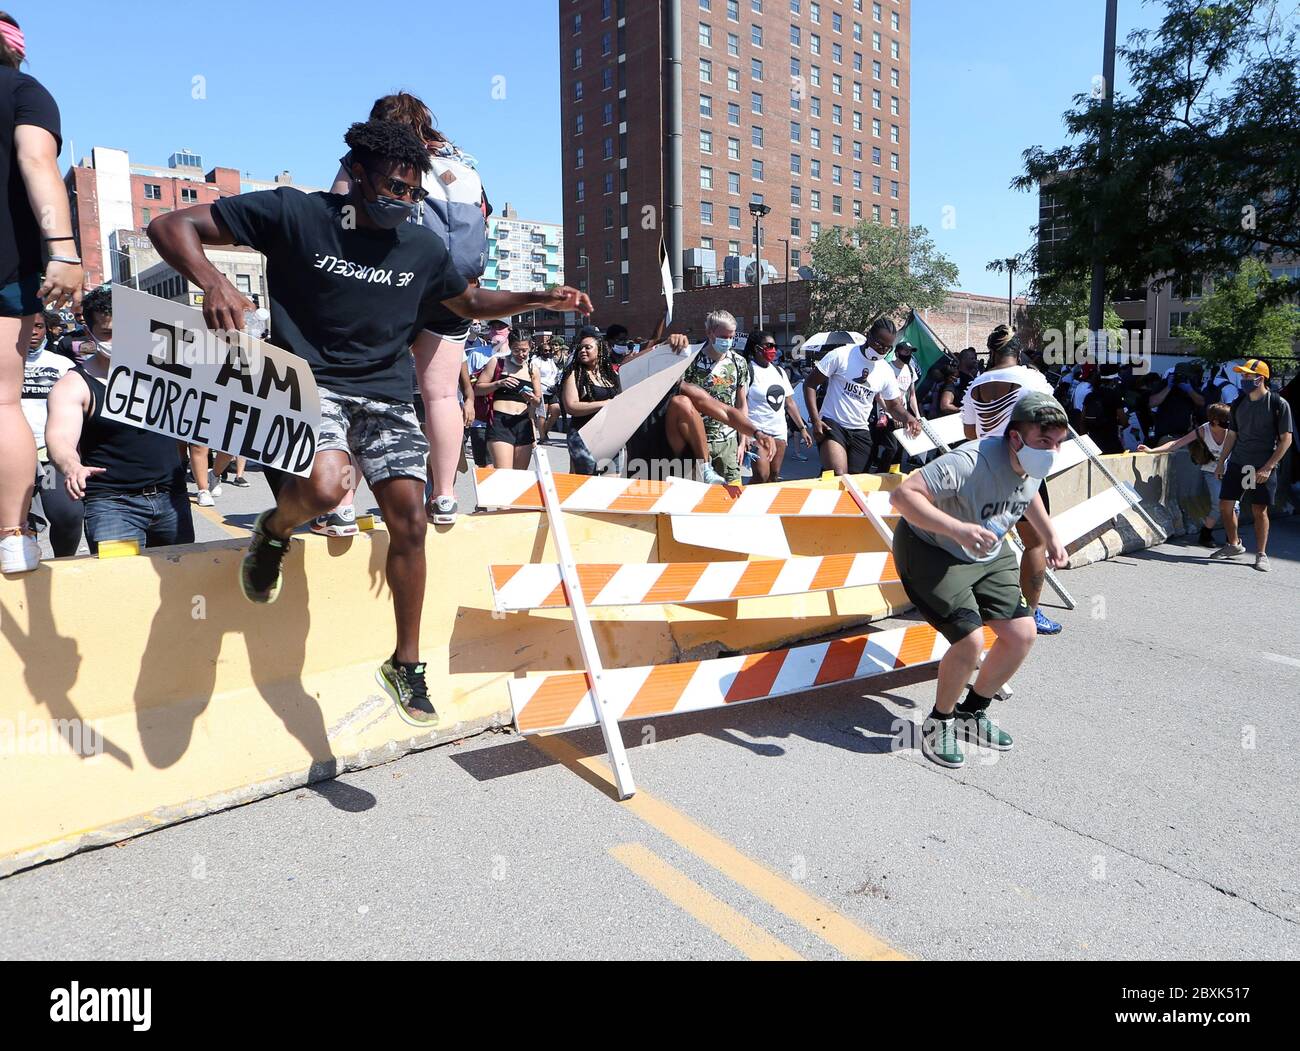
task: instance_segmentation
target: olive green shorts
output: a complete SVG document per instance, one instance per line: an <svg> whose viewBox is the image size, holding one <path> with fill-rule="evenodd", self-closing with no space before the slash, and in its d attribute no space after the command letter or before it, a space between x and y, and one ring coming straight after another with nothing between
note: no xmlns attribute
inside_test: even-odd
<svg viewBox="0 0 1300 1051"><path fill-rule="evenodd" d="M742 479L742 474L739 459L738 438L734 435L725 441L709 443L710 456L713 469L730 485L739 484Z"/></svg>
<svg viewBox="0 0 1300 1051"><path fill-rule="evenodd" d="M1021 591L1018 564L1009 545L1004 544L1001 553L990 562L965 562L916 536L904 521L900 521L895 533L893 552L898 574L907 595L924 618L952 644L983 628L985 620L1008 620L1034 616Z"/></svg>

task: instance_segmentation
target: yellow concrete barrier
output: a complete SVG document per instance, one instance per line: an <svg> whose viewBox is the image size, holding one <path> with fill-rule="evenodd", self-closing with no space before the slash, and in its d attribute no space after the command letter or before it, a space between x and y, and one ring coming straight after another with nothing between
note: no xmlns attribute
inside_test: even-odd
<svg viewBox="0 0 1300 1051"><path fill-rule="evenodd" d="M0 584L0 875L465 736L510 722L507 681L524 673L579 669L582 663L566 610L494 614L487 565L554 560L544 516L531 511L462 517L452 531L430 531L422 650L440 723L427 731L403 721L373 676L393 647L393 614L384 572L388 535L381 527L348 539L305 538L292 544L281 598L272 606L252 606L237 586L243 540L145 552L134 558L60 560ZM592 609L598 640L607 667L654 665L731 650L767 649L864 624L906 607L900 585L801 596L749 599L727 604ZM741 558L675 543L668 522L645 516L581 515L567 518L577 561L606 563ZM791 551L799 555L881 550L882 542L865 520L785 520ZM895 487L898 476L859 478L863 490ZM817 479L807 487L837 486Z"/></svg>
<svg viewBox="0 0 1300 1051"><path fill-rule="evenodd" d="M367 765L510 721L506 681L527 671L567 670L582 667L566 610L504 615L493 614L487 564L554 560L543 514L522 512L463 517L453 530L428 535L429 576L421 642L433 697L442 717L436 730L422 731L401 719L373 676L392 650L394 629L390 595L383 575L388 535L381 528L346 540L308 536L291 547L282 597L272 606L249 605L237 587L241 540L145 552L139 558L65 560L45 564L34 573L0 579L0 874ZM599 643L608 667L665 664L711 640L714 647L765 646L861 622L886 608L845 591L840 598L809 596L804 607L771 598L733 604L725 615L745 625L732 633L715 607L594 610ZM569 516L576 558L596 562L661 561L659 524L648 516ZM841 550L854 550L869 533L851 523L840 525Z"/></svg>

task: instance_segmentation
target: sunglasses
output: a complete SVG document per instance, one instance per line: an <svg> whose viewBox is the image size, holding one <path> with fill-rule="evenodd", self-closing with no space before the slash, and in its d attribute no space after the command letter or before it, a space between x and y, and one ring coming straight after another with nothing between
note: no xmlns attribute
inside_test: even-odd
<svg viewBox="0 0 1300 1051"><path fill-rule="evenodd" d="M773 342L769 342L767 343L761 344L761 349L778 349L778 345Z"/></svg>
<svg viewBox="0 0 1300 1051"><path fill-rule="evenodd" d="M394 196L399 198L408 197L414 203L418 204L423 202L429 195L428 191L421 187L408 184L401 180L378 173L372 170L367 171L376 182L377 187L386 189Z"/></svg>

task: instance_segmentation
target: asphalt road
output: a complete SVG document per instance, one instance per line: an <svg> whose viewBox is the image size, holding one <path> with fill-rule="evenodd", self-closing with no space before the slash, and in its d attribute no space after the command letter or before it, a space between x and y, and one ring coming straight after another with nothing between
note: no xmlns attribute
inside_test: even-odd
<svg viewBox="0 0 1300 1051"><path fill-rule="evenodd" d="M914 749L910 729L930 707L931 682L836 687L791 698L623 727L640 792L625 804L611 798L597 730L537 740L493 733L21 873L0 882L1 958L77 958L835 958L896 953L919 958L1297 958L1300 954L1300 829L1292 721L1300 691L1300 520L1275 526L1272 575L1257 574L1248 563L1208 563L1204 550L1177 543L1066 574L1079 608L1054 612L1066 631L1039 644L996 713L1018 742L1006 756L977 750L960 773L933 766Z"/></svg>

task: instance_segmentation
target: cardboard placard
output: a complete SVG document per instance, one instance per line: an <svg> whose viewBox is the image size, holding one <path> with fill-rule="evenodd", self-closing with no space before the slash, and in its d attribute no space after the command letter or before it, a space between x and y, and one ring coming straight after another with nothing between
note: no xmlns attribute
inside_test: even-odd
<svg viewBox="0 0 1300 1051"><path fill-rule="evenodd" d="M200 310L114 284L113 289L114 340L103 410L104 417L185 442L240 456L272 468L305 477L311 473L320 426L319 393L309 365L304 359L243 333L216 334L207 328Z"/></svg>

